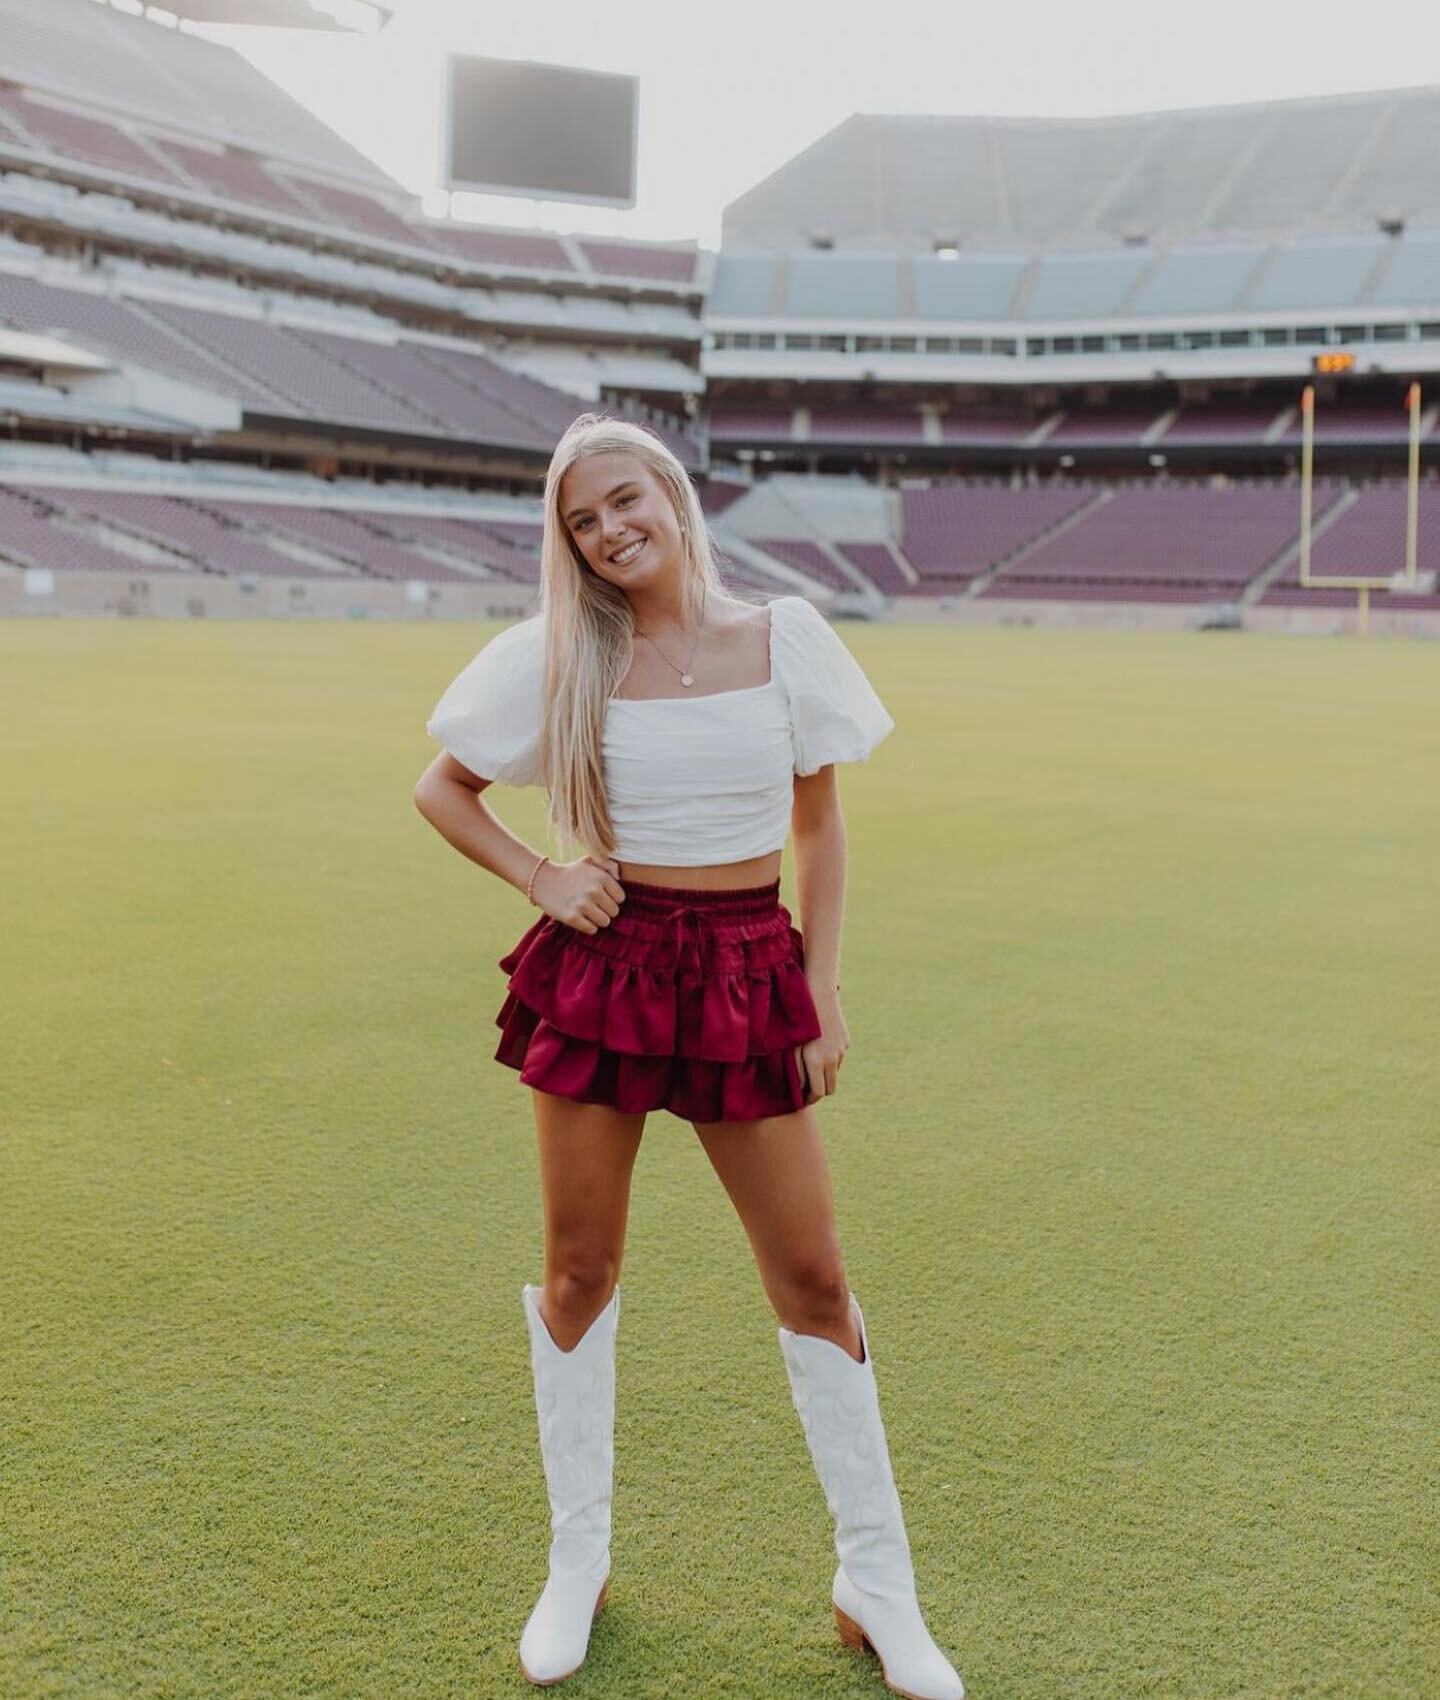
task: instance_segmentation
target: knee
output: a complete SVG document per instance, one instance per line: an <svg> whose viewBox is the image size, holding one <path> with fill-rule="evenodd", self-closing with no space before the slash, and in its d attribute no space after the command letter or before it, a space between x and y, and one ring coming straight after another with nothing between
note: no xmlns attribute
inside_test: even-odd
<svg viewBox="0 0 1440 1700"><path fill-rule="evenodd" d="M618 1258L609 1250L576 1248L562 1251L551 1259L546 1282L547 1292L559 1314L568 1320L587 1321L599 1313L613 1292L618 1276Z"/></svg>
<svg viewBox="0 0 1440 1700"><path fill-rule="evenodd" d="M825 1332L844 1329L848 1326L850 1310L850 1291L843 1267L838 1256L809 1260L788 1271L776 1307L778 1318L786 1327L798 1332Z"/></svg>

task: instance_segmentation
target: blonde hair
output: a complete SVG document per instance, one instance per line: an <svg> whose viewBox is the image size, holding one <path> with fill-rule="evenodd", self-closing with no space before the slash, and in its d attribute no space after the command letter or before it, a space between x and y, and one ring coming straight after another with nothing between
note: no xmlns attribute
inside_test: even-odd
<svg viewBox="0 0 1440 1700"><path fill-rule="evenodd" d="M626 593L591 569L560 513L560 487L565 474L583 457L613 452L630 453L649 470L669 498L677 520L682 546L681 605L684 621L699 620L703 608L743 600L729 595L723 585L699 498L683 465L665 443L639 423L589 412L573 420L555 446L545 481L539 605L545 636L545 678L539 751L549 790L549 826L560 842L577 843L595 857L614 857L616 842L603 780L602 744L607 703L631 668L636 621Z"/></svg>

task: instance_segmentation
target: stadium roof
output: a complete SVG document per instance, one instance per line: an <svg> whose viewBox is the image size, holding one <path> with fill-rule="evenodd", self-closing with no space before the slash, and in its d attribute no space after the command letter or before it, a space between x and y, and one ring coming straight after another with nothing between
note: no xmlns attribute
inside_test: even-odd
<svg viewBox="0 0 1440 1700"><path fill-rule="evenodd" d="M393 194L404 192L378 167L228 46L86 0L0 0L0 79L195 135L234 144Z"/></svg>
<svg viewBox="0 0 1440 1700"><path fill-rule="evenodd" d="M167 0L166 9L191 20L273 27L342 31L364 27L353 14L366 10L373 15L369 22L371 28L388 21L391 8L363 0L363 8L352 3L339 17L313 0Z"/></svg>
<svg viewBox="0 0 1440 1700"><path fill-rule="evenodd" d="M962 250L1023 252L1199 237L1227 238L1373 231L1382 218L1440 223L1440 85L1405 89L1094 118L853 115L729 205L722 224L722 248L795 250L829 245L842 250L925 252L953 244Z"/></svg>

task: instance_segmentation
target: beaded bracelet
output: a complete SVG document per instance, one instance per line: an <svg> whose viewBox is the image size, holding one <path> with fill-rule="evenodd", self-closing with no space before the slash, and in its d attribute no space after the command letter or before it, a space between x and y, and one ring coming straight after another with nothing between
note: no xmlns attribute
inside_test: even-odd
<svg viewBox="0 0 1440 1700"><path fill-rule="evenodd" d="M540 867L550 859L548 854L541 856L533 868L527 884L526 891L527 901L533 904L537 901L533 897L533 884Z"/></svg>

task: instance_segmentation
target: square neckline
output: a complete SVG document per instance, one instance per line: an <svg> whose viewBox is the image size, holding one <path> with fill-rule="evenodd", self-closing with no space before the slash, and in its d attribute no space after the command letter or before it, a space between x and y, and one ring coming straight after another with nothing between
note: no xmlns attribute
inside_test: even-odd
<svg viewBox="0 0 1440 1700"><path fill-rule="evenodd" d="M627 699L613 696L608 699L606 709L621 703L631 706L642 706L659 703L686 702L699 702L754 694L771 689L777 682L775 662L774 635L774 605L784 597L775 597L767 605L767 653L771 675L763 684L695 695L687 692L680 695L638 699Z"/></svg>

